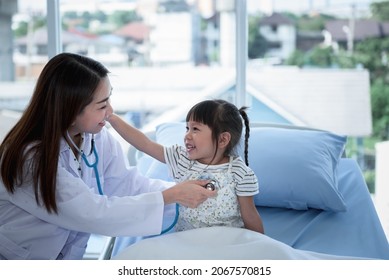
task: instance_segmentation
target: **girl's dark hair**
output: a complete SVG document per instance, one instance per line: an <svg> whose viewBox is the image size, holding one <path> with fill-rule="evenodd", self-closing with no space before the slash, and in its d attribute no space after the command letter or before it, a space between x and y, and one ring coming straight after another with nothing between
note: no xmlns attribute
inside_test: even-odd
<svg viewBox="0 0 389 280"><path fill-rule="evenodd" d="M38 79L30 102L20 119L3 140L0 146L1 178L8 192L14 193L16 187L31 179L33 184L37 203L41 201L48 211L57 213L56 194L56 179L60 148L60 141L76 118L93 99L95 91L101 80L107 76L109 72L101 63L87 57L70 53L61 53L52 58L44 67ZM31 159L30 165L25 164ZM27 173L31 178L25 177Z"/></svg>
<svg viewBox="0 0 389 280"><path fill-rule="evenodd" d="M210 127L212 131L212 137L218 148L218 139L222 132L229 132L231 136L231 139L225 151L225 156L228 156L236 152L235 149L241 138L243 126L243 121L245 126L244 151L245 164L248 166L248 141L250 134L249 118L246 112L247 107L243 107L239 109L233 104L227 101L220 99L213 100L206 100L196 104L188 111L186 118L186 122L191 121L202 123ZM214 155L216 157L216 150Z"/></svg>

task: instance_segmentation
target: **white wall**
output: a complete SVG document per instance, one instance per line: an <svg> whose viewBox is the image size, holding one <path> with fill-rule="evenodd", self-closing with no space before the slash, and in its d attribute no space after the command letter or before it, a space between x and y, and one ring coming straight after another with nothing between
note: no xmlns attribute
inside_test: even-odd
<svg viewBox="0 0 389 280"><path fill-rule="evenodd" d="M191 14L182 12L183 13L173 13L159 14L155 19L155 24L150 33L150 43L151 47L150 54L150 59L153 64L158 65L181 63L192 63L192 19Z"/></svg>

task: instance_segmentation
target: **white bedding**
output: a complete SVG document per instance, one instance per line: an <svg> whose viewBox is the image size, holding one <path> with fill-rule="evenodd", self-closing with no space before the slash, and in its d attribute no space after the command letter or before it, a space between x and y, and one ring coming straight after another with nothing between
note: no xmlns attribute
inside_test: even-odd
<svg viewBox="0 0 389 280"><path fill-rule="evenodd" d="M122 251L112 259L130 259L157 260L166 259L195 260L216 259L220 260L235 259L246 259L285 260L301 260L314 259L318 260L351 259L357 259L354 257L340 256L295 249L281 242L264 235L246 229L223 227L209 227L167 234L156 237L144 239L130 246Z"/></svg>

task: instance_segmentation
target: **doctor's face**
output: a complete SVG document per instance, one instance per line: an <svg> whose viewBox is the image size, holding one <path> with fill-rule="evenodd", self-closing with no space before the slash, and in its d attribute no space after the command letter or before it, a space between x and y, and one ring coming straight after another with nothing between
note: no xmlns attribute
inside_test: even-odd
<svg viewBox="0 0 389 280"><path fill-rule="evenodd" d="M69 129L70 134L74 135L85 132L95 134L101 131L101 129L105 126L106 122L106 117L111 114L112 114L113 110L110 104L110 100L109 100L112 90L112 88L108 77L101 80L99 85L95 92L94 97L91 103L86 106L82 112L78 115L74 124Z"/></svg>

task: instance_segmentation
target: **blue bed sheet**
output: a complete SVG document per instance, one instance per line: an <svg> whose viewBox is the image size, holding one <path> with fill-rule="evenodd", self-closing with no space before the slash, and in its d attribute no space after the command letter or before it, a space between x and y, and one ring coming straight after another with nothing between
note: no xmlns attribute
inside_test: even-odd
<svg viewBox="0 0 389 280"><path fill-rule="evenodd" d="M333 212L314 209L304 210L293 210L285 208L269 207L257 207L264 223L266 234L270 237L298 249L333 255L379 259L389 259L389 245L361 171L355 159L342 158L337 168L339 183L339 188L347 204L347 212ZM115 256L125 248L145 237L121 237L116 239L112 255ZM165 229L171 224L174 216L174 207L167 207L164 222ZM151 166L149 161L145 166Z"/></svg>
<svg viewBox="0 0 389 280"><path fill-rule="evenodd" d="M346 202L348 210L345 212L332 212L313 209L302 211L292 210L281 208L261 207L257 207L262 217L267 235L298 249L308 250L322 253L358 257L384 259L389 259L389 245L376 211L374 205L358 164L355 160L347 158L342 158L339 163L338 170L339 188Z"/></svg>

